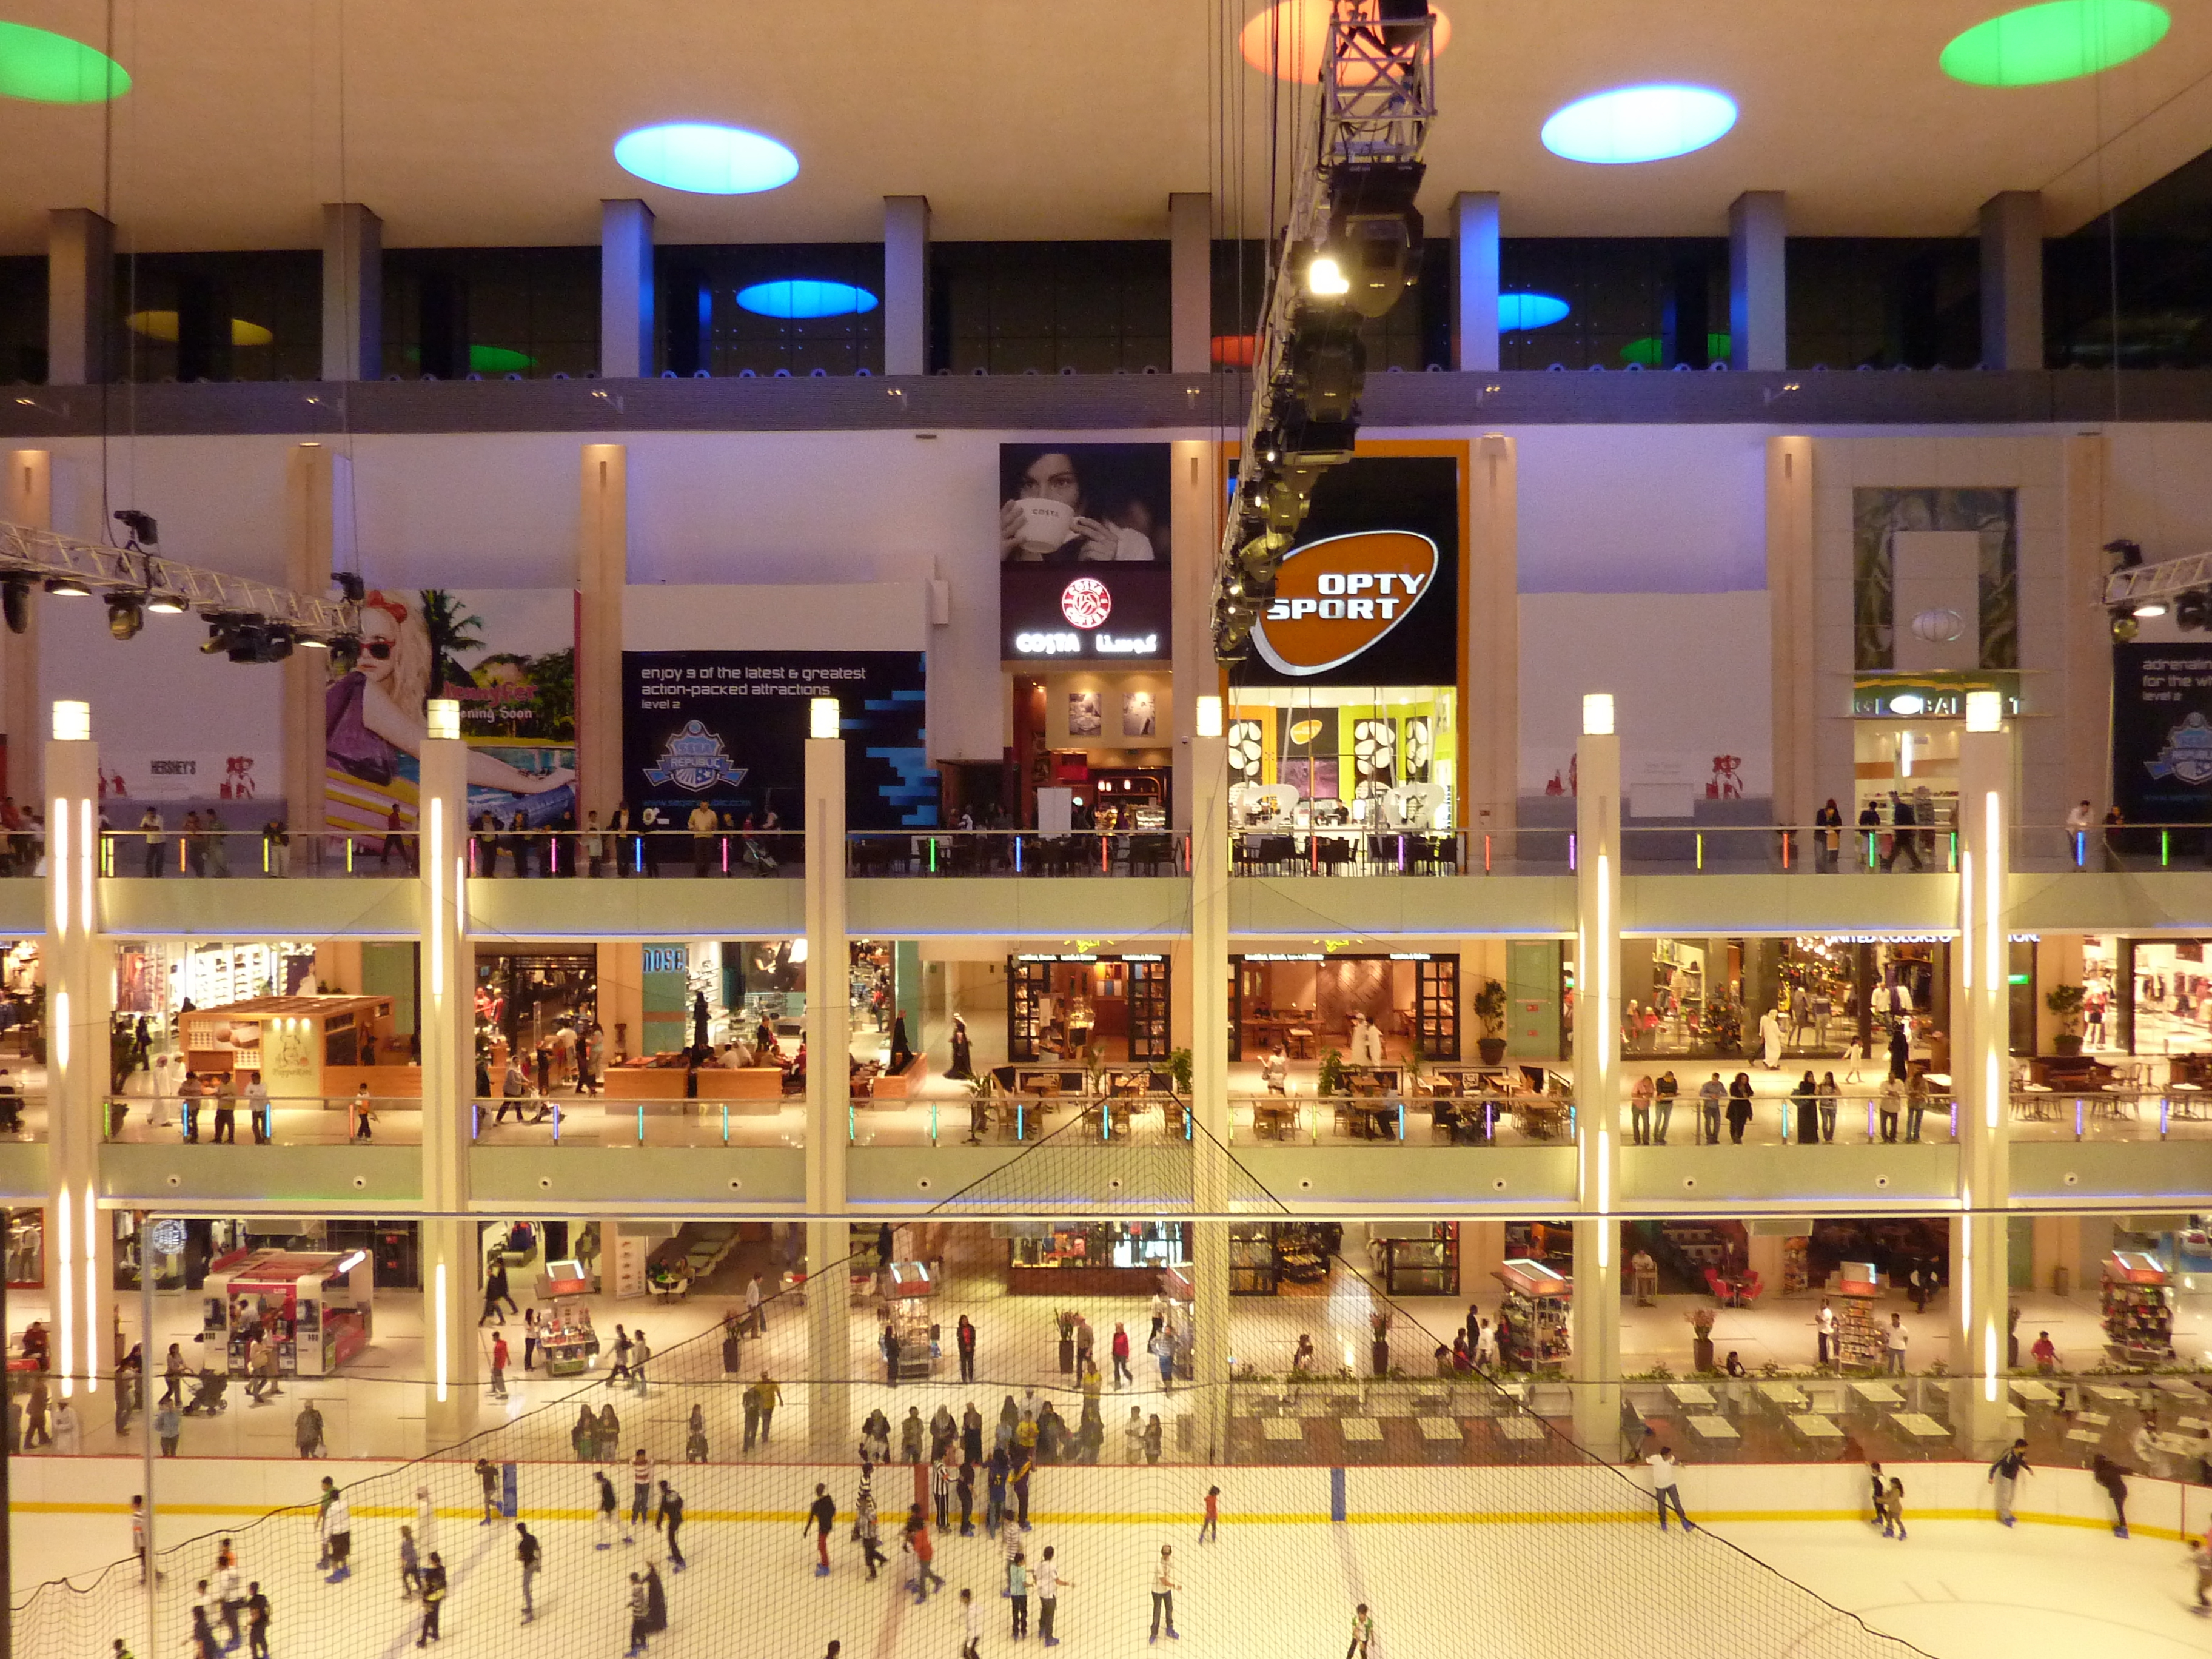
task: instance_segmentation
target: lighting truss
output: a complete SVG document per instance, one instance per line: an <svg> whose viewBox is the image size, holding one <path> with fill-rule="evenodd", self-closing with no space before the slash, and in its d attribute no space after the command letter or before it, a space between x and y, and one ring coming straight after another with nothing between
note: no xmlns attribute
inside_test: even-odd
<svg viewBox="0 0 2212 1659"><path fill-rule="evenodd" d="M1285 234L1271 250L1273 270L1253 358L1252 399L1243 434L1243 479L1224 524L1215 581L1215 635L1218 653L1224 637L1240 638L1249 624L1249 610L1240 628L1233 621L1250 602L1240 583L1239 551L1272 529L1250 489L1260 435L1275 431L1293 398L1291 345L1302 318L1311 325L1317 307L1305 284L1304 258L1327 238L1339 179L1354 169L1419 168L1434 115L1432 14L1384 21L1381 0L1334 0L1319 75L1319 101L1313 123L1298 132L1290 171L1291 195ZM1278 514L1272 546L1286 549L1290 538Z"/></svg>
<svg viewBox="0 0 2212 1659"><path fill-rule="evenodd" d="M2154 564L2134 566L2112 572L2106 580L2102 603L2110 607L2130 606L2153 600L2168 600L2189 591L2212 586L2212 550Z"/></svg>
<svg viewBox="0 0 2212 1659"><path fill-rule="evenodd" d="M0 574L40 578L74 577L100 595L173 596L203 616L257 616L270 622L289 623L300 634L330 640L358 634L359 607L351 601L306 595L278 586L194 566L137 548L118 549L0 520Z"/></svg>

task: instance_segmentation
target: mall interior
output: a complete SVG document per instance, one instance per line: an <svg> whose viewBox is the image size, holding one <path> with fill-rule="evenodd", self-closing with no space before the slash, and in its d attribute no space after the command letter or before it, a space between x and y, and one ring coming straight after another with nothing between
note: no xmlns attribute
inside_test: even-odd
<svg viewBox="0 0 2212 1659"><path fill-rule="evenodd" d="M252 5L216 20L126 0L0 0L0 1167L12 1653L227 1652L268 1613L286 1659L448 1640L489 1657L532 1644L917 1654L1048 1638L1114 1655L1273 1614L1308 1644L1974 1656L2051 1638L2134 1659L2207 1651L2212 1443L2212 14L2152 0L1872 0L1847 12L1599 0L1569 16L1462 0L886 5L859 32L807 8ZM1467 1574L1492 1587L1478 1629L1441 1589Z"/></svg>

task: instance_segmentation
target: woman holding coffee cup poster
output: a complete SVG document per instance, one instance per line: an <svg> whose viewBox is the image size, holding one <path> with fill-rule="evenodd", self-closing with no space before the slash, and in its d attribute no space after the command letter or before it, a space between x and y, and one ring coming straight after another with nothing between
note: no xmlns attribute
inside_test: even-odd
<svg viewBox="0 0 2212 1659"><path fill-rule="evenodd" d="M1000 529L1003 563L1164 562L1166 533L1164 445L1079 445L1054 448L1002 451L1002 487L1011 494L1002 503Z"/></svg>

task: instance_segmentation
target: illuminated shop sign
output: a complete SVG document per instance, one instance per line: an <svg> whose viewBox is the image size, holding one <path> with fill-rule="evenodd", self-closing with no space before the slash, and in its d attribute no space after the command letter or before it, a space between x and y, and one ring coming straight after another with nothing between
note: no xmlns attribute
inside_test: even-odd
<svg viewBox="0 0 2212 1659"><path fill-rule="evenodd" d="M1439 566L1439 548L1431 538L1408 531L1386 529L1330 537L1293 550L1277 569L1276 594L1252 633L1255 646L1269 665L1285 675L1304 678L1349 663L1392 633L1427 594Z"/></svg>
<svg viewBox="0 0 2212 1659"><path fill-rule="evenodd" d="M1123 568L1108 566L1070 569L1010 565L1000 573L1004 657L1010 659L1145 659L1168 656L1172 579L1166 568L1142 565Z"/></svg>
<svg viewBox="0 0 2212 1659"><path fill-rule="evenodd" d="M1885 720L1964 720L1967 693L1973 690L1996 690L2003 696L2008 718L2022 713L2016 673L1984 673L1969 675L1863 676L1855 681L1853 714L1856 718Z"/></svg>

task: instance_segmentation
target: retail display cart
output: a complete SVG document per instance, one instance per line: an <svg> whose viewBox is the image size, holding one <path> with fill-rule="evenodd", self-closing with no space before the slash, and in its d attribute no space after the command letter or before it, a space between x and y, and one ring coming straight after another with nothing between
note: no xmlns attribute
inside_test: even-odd
<svg viewBox="0 0 2212 1659"><path fill-rule="evenodd" d="M580 1261L550 1261L537 1283L538 1295L550 1304L550 1311L539 1321L539 1343L545 1358L548 1375L555 1377L580 1375L594 1366L600 1346L585 1299L590 1283Z"/></svg>
<svg viewBox="0 0 2212 1659"><path fill-rule="evenodd" d="M2174 1352L2172 1340L2172 1313L2166 1268L2154 1257L2144 1252L2113 1251L2103 1263L2101 1302L2108 1351L2126 1363L2149 1364L2172 1358Z"/></svg>
<svg viewBox="0 0 2212 1659"><path fill-rule="evenodd" d="M367 1251L305 1252L271 1250L252 1252L205 1281L202 1341L207 1364L223 1353L232 1376L246 1373L249 1342L257 1333L276 1342L279 1373L288 1376L328 1376L366 1347L373 1328L373 1270Z"/></svg>
<svg viewBox="0 0 2212 1659"><path fill-rule="evenodd" d="M1505 1370L1526 1371L1564 1362L1570 1352L1569 1322L1573 1281L1542 1262L1527 1258L1506 1261L1494 1274L1506 1288L1500 1316L1508 1322L1508 1334L1499 1357Z"/></svg>
<svg viewBox="0 0 2212 1659"><path fill-rule="evenodd" d="M884 1321L890 1327L896 1346L896 1369L899 1380L926 1379L933 1376L937 1359L937 1334L931 1320L930 1301L937 1291L936 1279L928 1265L920 1261L894 1262L883 1278L881 1299Z"/></svg>
<svg viewBox="0 0 2212 1659"><path fill-rule="evenodd" d="M1859 1370L1879 1371L1885 1363L1886 1340L1875 1304L1881 1293L1878 1268L1873 1263L1844 1261L1839 1264L1838 1280L1831 1288L1837 1322L1834 1361L1839 1370Z"/></svg>

